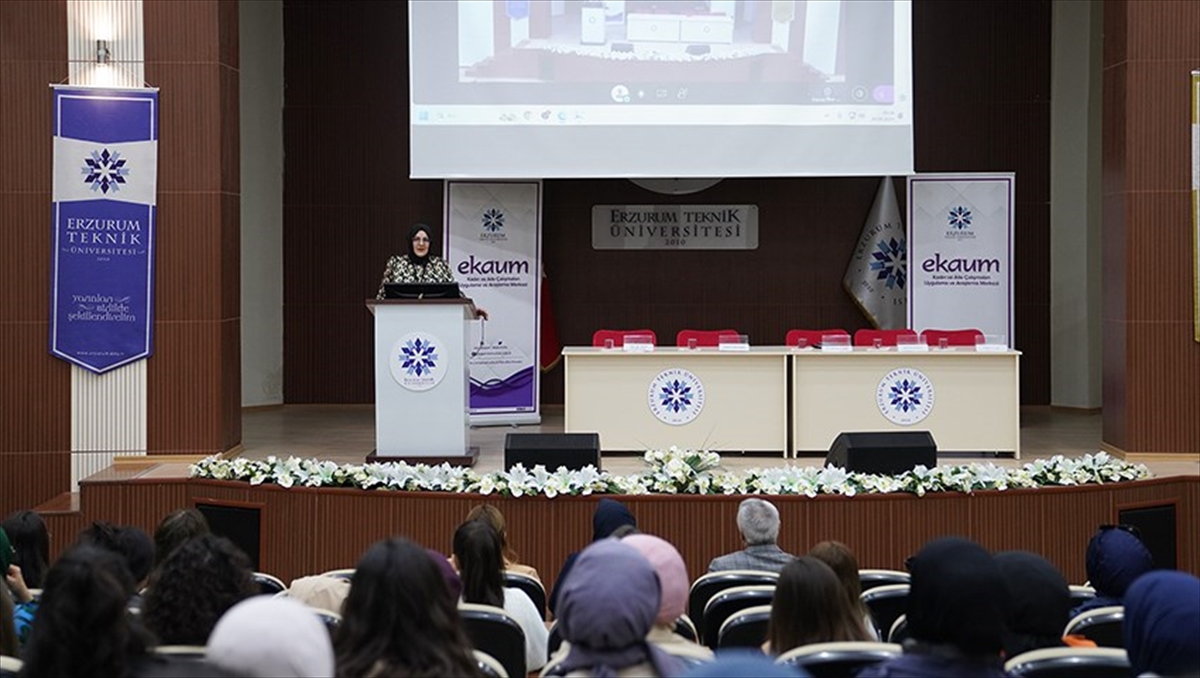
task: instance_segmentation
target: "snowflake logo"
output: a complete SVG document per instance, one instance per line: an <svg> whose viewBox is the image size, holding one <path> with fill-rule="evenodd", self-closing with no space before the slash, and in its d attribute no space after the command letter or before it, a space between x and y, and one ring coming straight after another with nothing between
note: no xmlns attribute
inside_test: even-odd
<svg viewBox="0 0 1200 678"><path fill-rule="evenodd" d="M406 370L407 374L419 377L430 374L437 366L437 362L440 358L435 351L435 347L431 341L423 341L418 338L408 342L401 350L404 356L401 368Z"/></svg>
<svg viewBox="0 0 1200 678"><path fill-rule="evenodd" d="M891 405L899 411L906 412L915 411L921 404L924 395L919 384L915 380L903 379L890 387Z"/></svg>
<svg viewBox="0 0 1200 678"><path fill-rule="evenodd" d="M972 224L972 214L970 210L962 206L958 206L950 210L948 217L948 222L951 227L958 230L964 230Z"/></svg>
<svg viewBox="0 0 1200 678"><path fill-rule="evenodd" d="M500 231L504 225L504 212L494 208L490 208L482 214L482 223L484 230L493 233Z"/></svg>
<svg viewBox="0 0 1200 678"><path fill-rule="evenodd" d="M677 379L675 379L662 386L659 396L661 406L665 409L677 413L690 407L692 403L692 392L691 387Z"/></svg>
<svg viewBox="0 0 1200 678"><path fill-rule="evenodd" d="M127 161L121 158L119 153L115 152L111 153L107 148L100 152L93 150L90 157L84 159L85 164L81 169L86 184L90 184L93 192L98 190L105 194L111 189L113 193L119 192L119 185L127 183L125 178L129 173L129 169L125 166Z"/></svg>
<svg viewBox="0 0 1200 678"><path fill-rule="evenodd" d="M875 250L871 255L874 261L870 262L870 270L877 272L877 280L884 280L887 288L892 289L905 289L907 273L906 248L906 242L903 238L898 241L893 237L888 240L878 243Z"/></svg>

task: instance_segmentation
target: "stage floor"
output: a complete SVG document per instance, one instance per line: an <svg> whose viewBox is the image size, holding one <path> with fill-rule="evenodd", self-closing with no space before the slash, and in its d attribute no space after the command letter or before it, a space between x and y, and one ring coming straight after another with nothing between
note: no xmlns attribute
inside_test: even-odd
<svg viewBox="0 0 1200 678"><path fill-rule="evenodd" d="M328 459L341 463L361 463L374 447L374 423L375 409L373 405L285 405L265 408L250 408L243 411L243 457L257 459L292 456ZM1021 459L980 455L939 456L939 465L951 465L987 460L1002 466L1017 466L1036 459L1055 455L1076 456L1100 451L1102 418L1099 414L1066 412L1040 408L1023 408L1021 414ZM504 442L507 433L562 433L565 418L560 406L542 411L542 423L538 425L477 427L470 431L470 444L481 449L475 469L483 473L503 470ZM722 455L722 466L730 470L787 465L820 466L824 459L817 456L786 460L781 455L728 453ZM1156 476L1200 475L1200 458L1193 455L1178 460L1144 461ZM604 454L600 463L605 470L620 474L641 472L646 467L638 454Z"/></svg>

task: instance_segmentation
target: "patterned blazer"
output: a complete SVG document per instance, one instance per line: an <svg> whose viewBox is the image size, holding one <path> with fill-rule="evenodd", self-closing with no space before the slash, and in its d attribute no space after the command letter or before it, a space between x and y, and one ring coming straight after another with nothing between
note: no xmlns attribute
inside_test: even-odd
<svg viewBox="0 0 1200 678"><path fill-rule="evenodd" d="M435 255L429 255L427 263L422 266L413 265L407 255L397 255L392 257L388 260L376 298L384 299L384 285L390 283L451 283L455 280L448 264L445 260Z"/></svg>
<svg viewBox="0 0 1200 678"><path fill-rule="evenodd" d="M793 560L794 556L782 550L775 544L749 545L743 550L717 557L712 560L709 567L709 572L732 570L754 570L774 572L780 572L784 566Z"/></svg>

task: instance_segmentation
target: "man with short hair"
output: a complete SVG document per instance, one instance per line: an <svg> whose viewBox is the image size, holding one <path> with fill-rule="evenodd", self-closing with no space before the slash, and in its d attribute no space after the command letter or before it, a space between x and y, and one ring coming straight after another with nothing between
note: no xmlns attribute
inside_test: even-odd
<svg viewBox="0 0 1200 678"><path fill-rule="evenodd" d="M737 515L737 524L746 546L742 550L717 557L712 560L709 567L709 572L733 570L753 570L779 572L795 557L779 548L777 542L780 526L779 512L775 506L764 500L756 498L749 498L740 503Z"/></svg>

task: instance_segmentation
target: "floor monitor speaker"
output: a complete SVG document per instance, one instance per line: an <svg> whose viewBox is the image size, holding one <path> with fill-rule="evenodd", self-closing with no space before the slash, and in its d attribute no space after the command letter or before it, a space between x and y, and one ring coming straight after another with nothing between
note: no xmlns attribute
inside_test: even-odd
<svg viewBox="0 0 1200 678"><path fill-rule="evenodd" d="M937 465L936 444L929 431L889 431L885 432L844 432L838 435L832 444L826 459L826 464L843 468L849 472L889 475L897 475L921 465L931 468Z"/></svg>
<svg viewBox="0 0 1200 678"><path fill-rule="evenodd" d="M578 470L590 465L600 470L600 443L598 433L507 433L505 441L505 469L508 470L518 463L528 470L540 464L552 472L561 466L571 470Z"/></svg>

